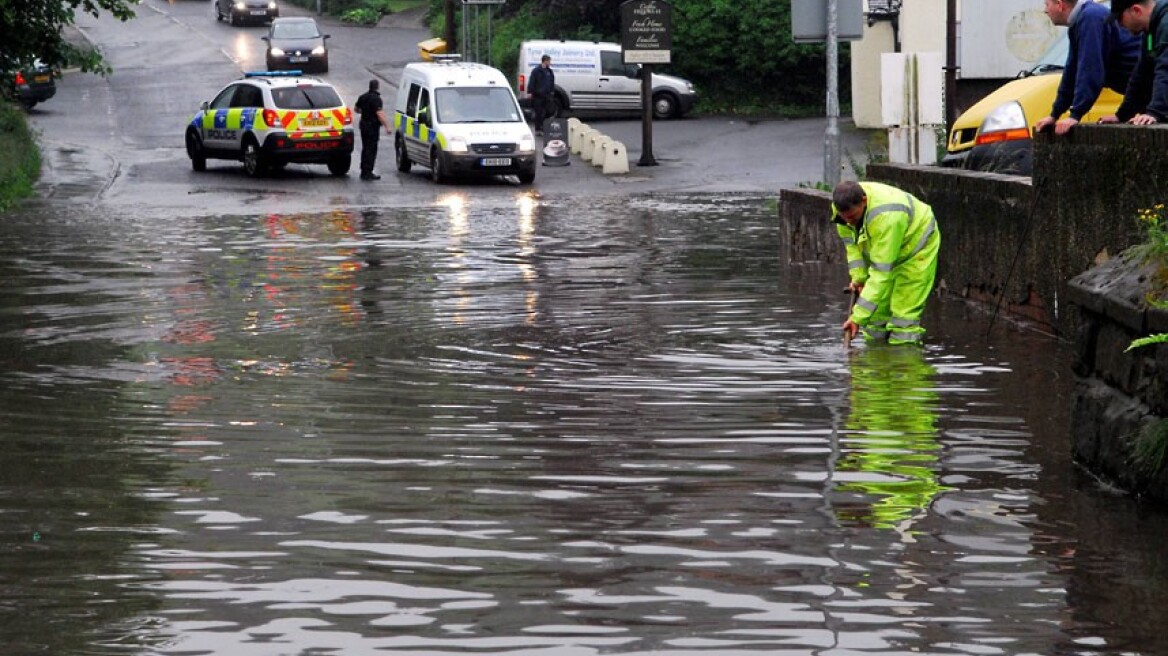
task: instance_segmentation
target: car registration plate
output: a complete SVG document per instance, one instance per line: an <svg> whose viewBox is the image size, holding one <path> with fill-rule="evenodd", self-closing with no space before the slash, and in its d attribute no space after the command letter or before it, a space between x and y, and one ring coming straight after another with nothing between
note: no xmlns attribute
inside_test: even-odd
<svg viewBox="0 0 1168 656"><path fill-rule="evenodd" d="M44 75L36 75L33 80L37 83L46 83L50 81L50 76L46 74Z"/></svg>
<svg viewBox="0 0 1168 656"><path fill-rule="evenodd" d="M487 167L510 166L512 162L511 158L485 158L481 160L481 166Z"/></svg>
<svg viewBox="0 0 1168 656"><path fill-rule="evenodd" d="M309 58L306 56L293 56L289 58L290 63L303 63L308 62Z"/></svg>
<svg viewBox="0 0 1168 656"><path fill-rule="evenodd" d="M254 16L262 16L267 14L267 10L252 10L251 9L250 14Z"/></svg>
<svg viewBox="0 0 1168 656"><path fill-rule="evenodd" d="M316 128L329 127L330 121L326 118L307 118L300 121L300 126L307 128Z"/></svg>

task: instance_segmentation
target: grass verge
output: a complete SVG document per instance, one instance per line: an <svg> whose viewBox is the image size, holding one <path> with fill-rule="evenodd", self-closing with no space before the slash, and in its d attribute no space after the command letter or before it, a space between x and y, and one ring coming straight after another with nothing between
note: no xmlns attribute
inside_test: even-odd
<svg viewBox="0 0 1168 656"><path fill-rule="evenodd" d="M28 126L25 113L21 108L7 101L0 100L0 152L6 153L6 157L0 158L0 212L6 212L21 200L32 195L34 183L39 175L41 162L40 153L33 134Z"/></svg>

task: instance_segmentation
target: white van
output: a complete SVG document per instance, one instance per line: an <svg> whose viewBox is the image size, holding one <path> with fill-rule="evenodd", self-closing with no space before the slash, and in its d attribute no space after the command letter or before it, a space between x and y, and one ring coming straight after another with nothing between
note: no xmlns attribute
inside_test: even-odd
<svg viewBox="0 0 1168 656"><path fill-rule="evenodd" d="M535 40L521 43L517 71L517 87L526 106L531 101L526 89L527 80L534 67L539 65L543 55L549 55L556 82L554 116L563 110L578 113L641 112L641 91L640 64L623 64L620 44L615 43L580 41ZM671 118L683 116L691 110L697 98L693 83L674 76L652 73L652 105L655 118Z"/></svg>
<svg viewBox="0 0 1168 656"><path fill-rule="evenodd" d="M434 181L440 183L458 175L516 175L522 184L531 184L535 176L537 157L535 140L515 96L504 75L496 69L482 64L461 62L456 55L436 55L433 62L407 64L403 72L394 107L394 144L397 167L400 172L409 172L414 162L429 167Z"/></svg>

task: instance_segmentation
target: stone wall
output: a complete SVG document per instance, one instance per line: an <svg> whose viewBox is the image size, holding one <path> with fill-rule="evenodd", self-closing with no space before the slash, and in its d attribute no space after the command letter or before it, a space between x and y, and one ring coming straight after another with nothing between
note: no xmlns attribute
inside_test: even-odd
<svg viewBox="0 0 1168 656"><path fill-rule="evenodd" d="M1074 457L1092 472L1127 490L1143 494L1158 501L1168 503L1168 468L1155 472L1141 471L1133 455L1136 436L1142 428L1160 422L1168 422L1168 345L1149 346L1126 351L1132 340L1149 334L1168 333L1168 310L1147 308L1144 299L1151 281L1160 279L1155 267L1143 264L1129 255L1115 258L1076 277L1069 284L1069 302L1081 307L1080 331L1076 338L1075 401L1071 423Z"/></svg>

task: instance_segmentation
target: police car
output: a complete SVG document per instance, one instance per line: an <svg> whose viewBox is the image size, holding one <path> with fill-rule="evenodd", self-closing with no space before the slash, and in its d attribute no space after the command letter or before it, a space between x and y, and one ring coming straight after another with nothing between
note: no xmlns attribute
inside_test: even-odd
<svg viewBox="0 0 1168 656"><path fill-rule="evenodd" d="M204 102L187 126L185 140L187 153L195 171L205 171L208 158L242 161L248 176L257 177L290 163L325 164L333 175L341 176L349 172L354 144L352 114L331 85L318 79L303 76L300 71L246 73L242 78L229 84L209 102Z"/></svg>

